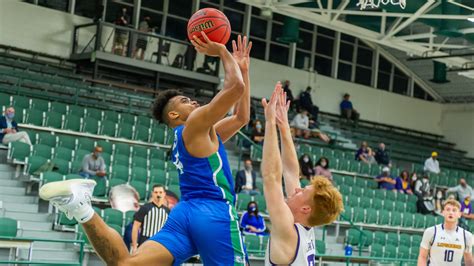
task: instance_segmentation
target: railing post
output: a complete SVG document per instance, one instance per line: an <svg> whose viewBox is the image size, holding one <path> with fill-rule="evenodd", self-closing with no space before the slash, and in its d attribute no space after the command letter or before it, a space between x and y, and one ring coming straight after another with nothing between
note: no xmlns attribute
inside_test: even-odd
<svg viewBox="0 0 474 266"><path fill-rule="evenodd" d="M101 46L101 42L102 30L103 27L101 22L99 21L97 22L96 33L96 37L94 50L97 51L99 51Z"/></svg>
<svg viewBox="0 0 474 266"><path fill-rule="evenodd" d="M84 241L81 241L80 244L80 249L79 260L79 264L82 266L84 254Z"/></svg>

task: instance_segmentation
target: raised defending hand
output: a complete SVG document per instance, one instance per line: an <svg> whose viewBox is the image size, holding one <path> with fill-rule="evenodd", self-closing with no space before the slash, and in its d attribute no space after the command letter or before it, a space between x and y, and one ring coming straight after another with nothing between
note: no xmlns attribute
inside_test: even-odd
<svg viewBox="0 0 474 266"><path fill-rule="evenodd" d="M278 126L281 127L286 126L289 124L288 117L288 111L290 107L290 102L291 101L287 100L287 96L286 91L285 93L282 89L279 96L279 100L276 107L276 121Z"/></svg>
<svg viewBox="0 0 474 266"><path fill-rule="evenodd" d="M266 123L271 122L275 123L276 121L276 111L278 103L280 99L280 95L282 91L282 89L281 82L277 82L277 83L274 90L269 102L264 98L262 100L262 105L264 108Z"/></svg>
<svg viewBox="0 0 474 266"><path fill-rule="evenodd" d="M210 56L215 57L219 56L222 50L226 50L226 47L222 44L215 42L211 41L204 32L200 32L204 40L202 40L195 35L193 36L194 40L191 40L191 42L198 52Z"/></svg>
<svg viewBox="0 0 474 266"><path fill-rule="evenodd" d="M234 39L232 42L233 52L233 56L238 64L241 71L248 71L250 62L249 56L252 46L252 42L250 41L249 43L247 36L245 36L242 38L240 34L237 39L237 43Z"/></svg>

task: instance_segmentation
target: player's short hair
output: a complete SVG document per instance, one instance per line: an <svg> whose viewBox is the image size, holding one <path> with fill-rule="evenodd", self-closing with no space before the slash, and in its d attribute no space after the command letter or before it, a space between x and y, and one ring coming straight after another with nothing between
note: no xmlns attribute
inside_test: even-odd
<svg viewBox="0 0 474 266"><path fill-rule="evenodd" d="M314 188L312 196L311 208L312 208L310 216L308 220L309 226L319 226L332 223L337 219L340 214L344 209L342 197L340 193L326 177L321 176L317 176L311 181L311 185Z"/></svg>
<svg viewBox="0 0 474 266"><path fill-rule="evenodd" d="M461 205L457 200L453 199L446 199L448 200L444 201L443 206L443 211L447 205L454 206L452 207L457 207L460 211L461 209Z"/></svg>
<svg viewBox="0 0 474 266"><path fill-rule="evenodd" d="M167 123L168 121L167 117L166 116L166 107L168 106L169 100L176 96L182 95L183 94L179 91L174 89L168 89L170 90L165 90L160 92L156 98L152 108L152 112L153 116L158 122L163 123Z"/></svg>

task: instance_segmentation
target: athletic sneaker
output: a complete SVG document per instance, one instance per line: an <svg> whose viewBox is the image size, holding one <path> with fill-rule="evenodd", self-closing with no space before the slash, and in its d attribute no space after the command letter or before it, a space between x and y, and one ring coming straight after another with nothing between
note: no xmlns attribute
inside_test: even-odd
<svg viewBox="0 0 474 266"><path fill-rule="evenodd" d="M75 218L80 223L84 223L88 221L92 218L94 211L91 205L91 201L93 190L96 184L95 180L87 179L70 179L72 180L61 181L48 183L40 188L39 192L39 196L43 199L49 202L54 206L61 211L64 212L69 219Z"/></svg>

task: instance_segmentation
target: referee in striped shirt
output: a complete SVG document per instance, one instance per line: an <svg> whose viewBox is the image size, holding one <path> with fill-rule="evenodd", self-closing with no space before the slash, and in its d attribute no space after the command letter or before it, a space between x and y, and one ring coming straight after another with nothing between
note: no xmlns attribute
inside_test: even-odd
<svg viewBox="0 0 474 266"><path fill-rule="evenodd" d="M135 253L139 245L140 245L161 230L165 223L168 217L170 210L165 206L166 198L165 200L166 193L163 185L158 184L153 186L153 189L151 198L151 202L144 204L138 211L134 216L134 220L132 232L132 254Z"/></svg>

